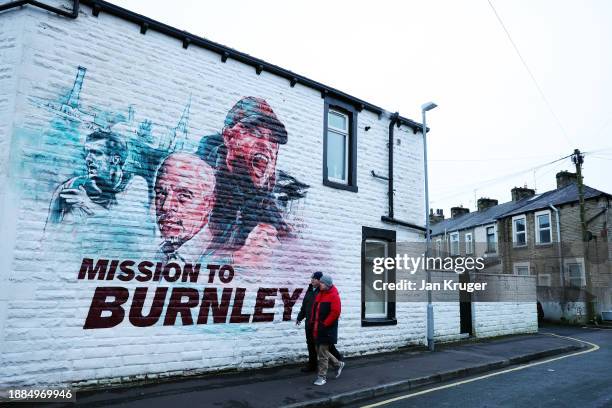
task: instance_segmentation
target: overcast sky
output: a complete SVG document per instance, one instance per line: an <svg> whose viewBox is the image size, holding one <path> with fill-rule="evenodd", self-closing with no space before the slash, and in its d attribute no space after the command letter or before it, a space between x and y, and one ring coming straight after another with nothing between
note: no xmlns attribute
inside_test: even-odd
<svg viewBox="0 0 612 408"><path fill-rule="evenodd" d="M591 153L585 157L584 173L586 185L612 193L612 13L612 2L604 0L491 0L494 7L540 87L540 92L516 52L487 0L445 1L243 1L229 0L210 2L191 0L110 0L118 5L273 63L420 122L420 105L431 99L440 106L428 114L431 203L433 208L443 208L448 217L450 206L461 205L474 209L474 197L489 197L509 202L511 187L527 185L542 192L555 188L555 173L563 169L574 170L570 158L535 170L530 169L570 154L575 147Z"/></svg>

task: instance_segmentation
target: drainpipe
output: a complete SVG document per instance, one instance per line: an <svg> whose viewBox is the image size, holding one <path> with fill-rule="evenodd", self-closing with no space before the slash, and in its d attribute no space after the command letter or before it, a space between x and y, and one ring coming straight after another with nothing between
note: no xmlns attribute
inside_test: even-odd
<svg viewBox="0 0 612 408"><path fill-rule="evenodd" d="M389 158L388 163L388 204L389 208L388 212L388 216L390 219L394 219L394 196L393 181L394 153L394 125L398 122L399 116L399 112L395 112L390 119L388 137L388 154Z"/></svg>
<svg viewBox="0 0 612 408"><path fill-rule="evenodd" d="M393 175L394 169L394 126L398 126L403 122L403 118L400 122L400 117L398 112L391 115L389 124L388 143L388 177L384 177L377 175L373 170L371 173L373 177L386 180L388 181L388 215L381 215L381 221L392 224L399 225L422 231L426 231L425 227L401 220L395 218L394 213L394 179Z"/></svg>
<svg viewBox="0 0 612 408"><path fill-rule="evenodd" d="M558 243L558 254L560 266L560 272L561 282L562 286L565 286L565 278L563 261L562 246L561 238L560 223L560 214L558 209L553 205L549 203L549 207L555 212L556 218L557 239Z"/></svg>
<svg viewBox="0 0 612 408"><path fill-rule="evenodd" d="M443 234L444 239L443 240L444 244L444 248L446 249L447 241L447 228L445 228L444 231L444 236Z"/></svg>

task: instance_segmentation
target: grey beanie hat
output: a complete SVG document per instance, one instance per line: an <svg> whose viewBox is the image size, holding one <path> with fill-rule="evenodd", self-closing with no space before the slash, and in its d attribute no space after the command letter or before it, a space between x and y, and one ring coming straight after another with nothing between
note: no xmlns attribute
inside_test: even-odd
<svg viewBox="0 0 612 408"><path fill-rule="evenodd" d="M328 287L331 287L333 284L333 280L331 276L326 274L325 274L320 278L320 282L324 284Z"/></svg>

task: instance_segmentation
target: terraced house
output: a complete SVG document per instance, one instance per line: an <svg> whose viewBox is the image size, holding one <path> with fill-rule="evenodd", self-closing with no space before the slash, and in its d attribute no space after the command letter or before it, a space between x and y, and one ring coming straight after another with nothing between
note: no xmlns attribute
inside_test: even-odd
<svg viewBox="0 0 612 408"><path fill-rule="evenodd" d="M583 243L579 204L579 192L575 173L564 171L556 174L557 189L538 194L532 189L516 187L511 190L512 201L498 205L496 199L478 199L478 211L470 214L466 209L454 208L450 219L434 219L432 234L434 245L452 256L470 254L484 257L487 261L487 273L498 273L531 276L537 277L537 296L545 319L560 321L585 322L587 315L586 304L589 292L593 295L596 316L605 319L612 308L612 254L609 241L611 195L584 185L585 215L589 240Z"/></svg>

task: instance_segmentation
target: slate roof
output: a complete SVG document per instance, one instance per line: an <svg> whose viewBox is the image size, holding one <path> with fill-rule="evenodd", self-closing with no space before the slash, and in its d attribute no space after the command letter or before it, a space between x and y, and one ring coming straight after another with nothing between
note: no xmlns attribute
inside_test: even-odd
<svg viewBox="0 0 612 408"><path fill-rule="evenodd" d="M537 195L526 203L525 205L503 214L499 218L520 214L547 208L551 204L555 206L579 201L578 188L577 184L571 183L562 188L553 190ZM602 196L612 197L608 194L599 190L584 185L584 195L585 199L590 199Z"/></svg>
<svg viewBox="0 0 612 408"><path fill-rule="evenodd" d="M456 218L449 218L435 224L431 227L432 231L432 235L436 235L444 233L445 231L450 232L474 227L482 225L494 223L498 216L515 209L525 204L526 199L515 202L512 201L487 208L486 210L478 212L478 211L465 214Z"/></svg>
<svg viewBox="0 0 612 408"><path fill-rule="evenodd" d="M502 218L546 208L551 204L555 206L578 201L578 187L574 182L562 188L548 191L540 194L514 202L512 201L500 204L479 212L478 211L462 215L456 218L449 218L435 224L431 227L432 231L432 236L442 234L446 231L451 232L493 223ZM585 185L584 188L585 199L592 199L603 195L612 198L609 194L603 192Z"/></svg>

